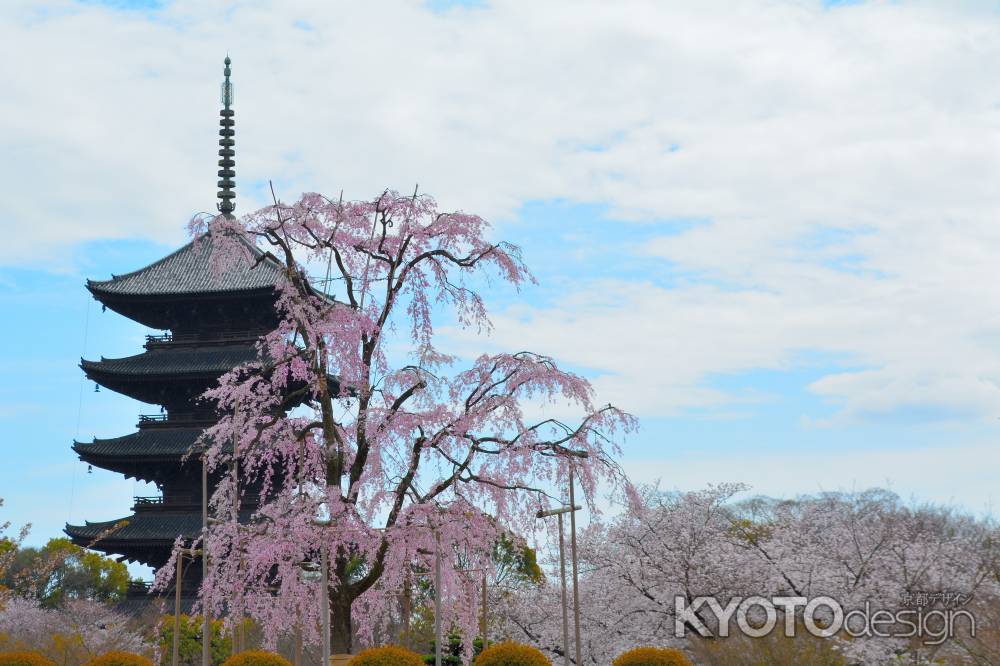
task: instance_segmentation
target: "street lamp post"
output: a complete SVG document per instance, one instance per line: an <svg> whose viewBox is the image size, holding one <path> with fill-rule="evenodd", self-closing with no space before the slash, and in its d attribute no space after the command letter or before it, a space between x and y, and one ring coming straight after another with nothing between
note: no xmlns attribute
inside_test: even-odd
<svg viewBox="0 0 1000 666"><path fill-rule="evenodd" d="M318 568L315 562L307 562L299 563L301 569L300 578L303 581L323 581L324 577L322 573L317 569L322 568L322 563ZM297 611L296 642L296 662L301 665L301 619ZM324 664L329 665L329 637L327 632L323 645L326 656ZM328 605L321 601L324 607L328 607Z"/></svg>
<svg viewBox="0 0 1000 666"><path fill-rule="evenodd" d="M320 614L322 638L322 666L328 666L330 662L331 647L330 642L330 614L328 558L327 548L321 539L321 602L322 608ZM320 527L329 527L332 522L328 519L313 519L313 525Z"/></svg>

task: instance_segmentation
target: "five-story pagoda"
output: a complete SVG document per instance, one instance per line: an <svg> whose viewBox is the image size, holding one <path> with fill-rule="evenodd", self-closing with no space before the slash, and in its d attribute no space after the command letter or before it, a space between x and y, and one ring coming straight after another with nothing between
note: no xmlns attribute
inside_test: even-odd
<svg viewBox="0 0 1000 666"><path fill-rule="evenodd" d="M210 232L146 267L105 281L88 281L87 288L103 306L164 334L147 336L144 353L122 358L80 361L86 376L100 385L143 402L160 406L160 414L140 416L136 432L125 436L74 443L73 449L89 464L155 484L162 491L159 497L136 497L131 516L115 520L66 526L65 531L75 543L159 569L169 560L175 538L196 539L203 528L201 459L192 448L202 431L216 421L215 407L198 398L232 367L256 359L255 339L278 325L275 312L276 286L285 268L248 242L246 258L222 271L211 263L213 238ZM227 217L234 211L234 113L231 107L230 60L227 56L220 125L218 210ZM202 567L188 566L183 577L182 591L189 600L197 593ZM240 512L245 515L253 509L257 494L247 489ZM146 590L130 587L130 598ZM210 478L210 493L219 479Z"/></svg>

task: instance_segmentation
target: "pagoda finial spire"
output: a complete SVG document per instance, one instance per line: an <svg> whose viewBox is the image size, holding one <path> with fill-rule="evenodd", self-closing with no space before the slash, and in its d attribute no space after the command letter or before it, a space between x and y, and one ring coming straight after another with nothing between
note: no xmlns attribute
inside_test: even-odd
<svg viewBox="0 0 1000 666"><path fill-rule="evenodd" d="M223 108L220 112L220 133L219 168L218 175L220 179L218 183L220 190L217 195L220 201L217 205L218 209L223 215L230 216L235 208L234 179L235 175L234 126L234 112L231 108L233 101L233 85L230 80L231 70L231 60L227 53L224 63L224 80L221 85L221 101Z"/></svg>

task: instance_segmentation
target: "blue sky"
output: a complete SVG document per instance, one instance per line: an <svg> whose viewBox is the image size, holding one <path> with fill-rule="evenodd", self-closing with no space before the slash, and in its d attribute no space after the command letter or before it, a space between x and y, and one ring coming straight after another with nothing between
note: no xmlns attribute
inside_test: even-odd
<svg viewBox="0 0 1000 666"><path fill-rule="evenodd" d="M238 211L263 205L269 178L285 199L307 190L364 199L388 187L432 193L446 207L477 212L494 221L496 237L519 243L541 283L520 293L492 286L487 292L496 327L489 339L444 327L441 342L467 356L483 349L532 348L591 378L600 396L640 416L642 431L626 442L622 464L636 480L684 490L739 480L770 496L887 485L905 496L987 512L996 499L1000 405L1000 226L1000 77L989 64L1000 58L1000 20L989 4L768 2L632 3L621 9L602 3L401 3L330 10L304 3L80 2L6 3L0 11L0 58L24 64L5 73L6 99L0 103L0 176L10 193L0 201L0 294L8 324L0 333L0 416L7 434L0 483L4 520L34 523L33 542L58 534L64 522L119 518L146 489L75 460L70 441L126 434L149 408L83 381L78 358L135 354L147 331L92 302L83 281L133 270L184 243L185 220L213 205L218 82L226 50L233 56L236 88Z"/></svg>

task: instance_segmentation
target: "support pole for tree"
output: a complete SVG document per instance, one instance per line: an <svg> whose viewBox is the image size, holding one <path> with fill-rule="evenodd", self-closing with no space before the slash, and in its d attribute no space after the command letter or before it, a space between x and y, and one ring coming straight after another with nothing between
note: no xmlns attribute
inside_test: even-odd
<svg viewBox="0 0 1000 666"><path fill-rule="evenodd" d="M436 542L435 551L435 576L434 580L435 590L435 619L434 623L435 631L435 666L442 666L442 643L441 620L441 571L440 538L435 530L435 538Z"/></svg>
<svg viewBox="0 0 1000 666"><path fill-rule="evenodd" d="M482 611L481 626L482 648L484 650L488 647L487 630L487 605L488 601L487 584L487 576L485 567L482 572Z"/></svg>
<svg viewBox="0 0 1000 666"><path fill-rule="evenodd" d="M571 534L571 546L573 593L574 625L575 653L577 666L582 666L582 657L578 584L578 571L575 510L570 512ZM571 507L575 507L574 474L574 466L571 460L569 468L569 503Z"/></svg>
<svg viewBox="0 0 1000 666"><path fill-rule="evenodd" d="M202 451L202 519L203 523L202 534L202 585L208 578L208 553L207 548L208 526L208 463L206 458L207 446ZM209 609L203 593L202 598L202 612L203 616L202 629L202 666L211 666L211 655L210 651L211 635L211 624L209 614Z"/></svg>
<svg viewBox="0 0 1000 666"><path fill-rule="evenodd" d="M180 619L181 611L181 581L183 573L183 551L179 550L176 557L175 603L174 622L174 628L172 646L172 666L179 666Z"/></svg>
<svg viewBox="0 0 1000 666"><path fill-rule="evenodd" d="M563 646L563 660L564 666L569 666L569 639L567 598L566 581L566 568L564 546L564 538L563 517L561 513L558 516L559 546L560 570L561 596L562 624Z"/></svg>
<svg viewBox="0 0 1000 666"><path fill-rule="evenodd" d="M303 646L302 639L301 614L297 608L296 613L296 618L294 642L294 666L302 666L302 650Z"/></svg>
<svg viewBox="0 0 1000 666"><path fill-rule="evenodd" d="M330 606L329 587L328 558L326 545L324 542L321 546L321 589L322 594L321 599L322 607L320 615L321 617L321 629L323 638L322 645L322 666L329 666L331 649L330 634Z"/></svg>
<svg viewBox="0 0 1000 666"><path fill-rule="evenodd" d="M233 423L234 427L233 442L233 455L231 468L233 489L233 514L235 534L235 544L238 558L237 569L237 602L234 611L233 642L235 654L245 650L245 635L243 617L243 581L239 580L243 567L242 541L240 535L239 511L240 506L239 471L239 433L237 427L239 419L239 404L237 402L234 411Z"/></svg>

